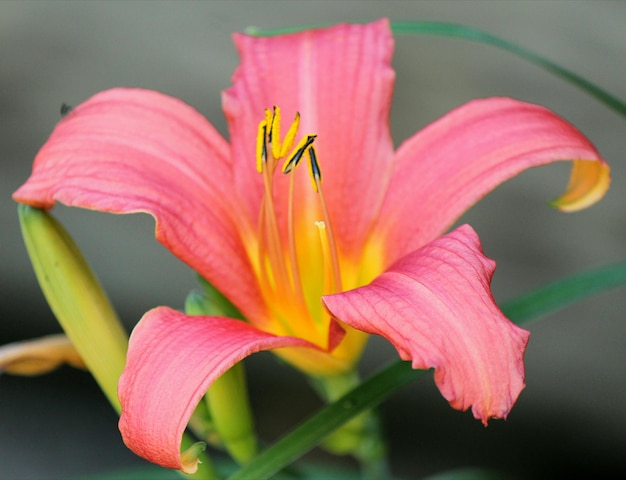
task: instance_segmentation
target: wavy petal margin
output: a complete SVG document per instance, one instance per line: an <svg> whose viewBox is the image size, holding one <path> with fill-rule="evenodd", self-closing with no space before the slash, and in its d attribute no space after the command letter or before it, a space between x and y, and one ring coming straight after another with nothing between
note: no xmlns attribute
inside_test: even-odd
<svg viewBox="0 0 626 480"><path fill-rule="evenodd" d="M261 318L262 302L236 226L240 218L232 177L229 146L223 138L199 112L177 99L154 91L140 89L116 88L99 93L76 107L60 121L36 157L31 176L12 196L16 201L42 208L51 208L57 200L66 205L114 213L147 212L156 219L156 238L179 258L210 281L249 317Z"/></svg>
<svg viewBox="0 0 626 480"><path fill-rule="evenodd" d="M197 468L197 456L192 454L181 455L181 437L195 408L212 383L228 369L244 358L258 351L292 347L316 348L307 341L291 337L284 337L267 334L242 321L221 317L189 316L167 307L159 307L146 313L135 328L130 338L126 367L119 381L118 390L122 408L119 426L125 444L138 455L164 467L181 470L187 473L194 473Z"/></svg>
<svg viewBox="0 0 626 480"><path fill-rule="evenodd" d="M442 394L455 409L465 410L471 406L474 417L486 424L489 418L505 418L524 387L524 371L523 356L530 333L511 323L496 306L489 286L496 263L483 255L478 237L472 228L465 225L406 256L368 285L354 290L324 297L323 301L330 313L339 320L359 330L383 336L395 346L403 360L411 360L415 369L435 368L435 380Z"/></svg>
<svg viewBox="0 0 626 480"><path fill-rule="evenodd" d="M396 167L375 233L381 244L386 245L387 265L436 238L448 229L460 215L497 186L527 169L558 161L574 161L569 185L565 193L551 204L562 210L572 211L589 206L603 196L609 187L609 167L591 143L575 127L544 107L507 98L488 98L472 101L454 110L405 141L397 150Z"/></svg>
<svg viewBox="0 0 626 480"><path fill-rule="evenodd" d="M358 252L378 213L392 172L393 144L389 128L389 118L395 74L391 66L394 43L388 20L384 19L363 25L343 24L285 35L261 38L240 34L233 36L242 61L233 75L233 86L224 92L223 99L237 172L236 180L238 190L245 198L251 217L258 214L263 189L262 178L254 170L255 141L258 125L265 109L280 106L285 122L290 121L298 110L301 115L300 135L317 134L315 145L321 169L325 192L339 247L348 255ZM305 167L296 170L296 209L314 211L318 203ZM287 207L289 176L276 176L275 186L283 200L275 202L279 210ZM320 218L307 218L302 221L309 225Z"/></svg>

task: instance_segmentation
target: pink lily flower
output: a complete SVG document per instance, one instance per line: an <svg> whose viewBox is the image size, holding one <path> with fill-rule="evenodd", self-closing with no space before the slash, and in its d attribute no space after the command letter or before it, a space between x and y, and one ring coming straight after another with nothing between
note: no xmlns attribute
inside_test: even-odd
<svg viewBox="0 0 626 480"><path fill-rule="evenodd" d="M256 351L271 350L310 376L326 376L354 370L369 333L385 336L416 369L434 368L437 387L455 409L471 409L477 419L505 418L524 386L523 354L530 334L507 320L496 305L489 287L495 264L483 254L477 234L466 225L444 234L462 213L497 185L526 169L560 160L574 161L569 187L552 205L565 211L583 208L600 199L609 186L609 168L589 141L575 128L543 107L505 98L480 99L461 106L393 149L388 120L394 79L391 63L393 40L387 20L364 25L345 25L268 38L234 35L242 61L222 99L231 139L228 143L201 115L181 101L153 91L119 88L96 94L63 118L37 156L31 177L13 196L17 201L48 209L56 203L116 213L148 212L156 219L156 238L179 258L203 276L239 309L248 321L218 317L188 316L164 306L146 312L131 335L126 367L118 385L122 409L120 428L126 444L141 456L166 467L194 472L198 460L180 455L181 436L195 407L213 381L236 363ZM280 130L281 118L297 118L284 138Z"/></svg>

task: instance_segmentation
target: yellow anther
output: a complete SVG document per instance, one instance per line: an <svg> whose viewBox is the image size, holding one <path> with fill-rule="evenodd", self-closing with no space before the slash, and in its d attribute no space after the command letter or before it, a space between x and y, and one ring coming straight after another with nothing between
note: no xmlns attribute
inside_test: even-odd
<svg viewBox="0 0 626 480"><path fill-rule="evenodd" d="M267 120L263 119L259 124L257 136L256 151L256 167L258 172L261 173L263 172L263 165L267 160L267 146L266 142L267 130Z"/></svg>
<svg viewBox="0 0 626 480"><path fill-rule="evenodd" d="M316 156L315 151L313 146L309 146L308 150L310 162L309 163L309 171L311 178L314 190L319 193L319 186L321 183L321 172Z"/></svg>
<svg viewBox="0 0 626 480"><path fill-rule="evenodd" d="M298 164L302 158L306 151L312 144L316 137L316 135L308 135L302 138L292 153L283 164L282 171L285 174L290 173Z"/></svg>
<svg viewBox="0 0 626 480"><path fill-rule="evenodd" d="M280 153L281 154L275 158L281 158L285 157L292 148L299 128L300 120L300 115L297 111L295 117L284 139Z"/></svg>
<svg viewBox="0 0 626 480"><path fill-rule="evenodd" d="M268 136L269 141L271 144L273 157L276 159L280 158L281 146L281 119L280 108L274 105L273 112L270 130Z"/></svg>
<svg viewBox="0 0 626 480"><path fill-rule="evenodd" d="M265 114L265 121L267 126L269 127L269 131L267 132L268 138L268 139L271 143L272 140L271 129L273 121L273 114L274 116L273 110L268 109L266 108L264 112ZM275 106L274 109L276 108Z"/></svg>

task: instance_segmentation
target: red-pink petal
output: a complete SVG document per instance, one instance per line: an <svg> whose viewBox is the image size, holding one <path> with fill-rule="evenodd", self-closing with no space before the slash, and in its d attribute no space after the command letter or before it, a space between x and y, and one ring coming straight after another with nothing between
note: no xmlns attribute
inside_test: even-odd
<svg viewBox="0 0 626 480"><path fill-rule="evenodd" d="M393 39L387 19L364 25L342 25L273 37L235 36L235 43L241 55L241 62L233 77L234 85L225 92L223 99L225 113L227 117L237 173L236 179L238 191L245 195L250 215L258 214L263 185L261 177L254 168L257 127L265 109L277 105L282 109L283 123L291 122L297 110L301 113L301 136L313 133L318 134L315 145L321 167L324 188L332 218L339 248L348 253L358 250L377 215L391 174L393 151L388 119L395 74L390 65L393 48ZM304 163L296 172L298 183L296 190L297 205L317 203ZM287 178L277 178L278 196L284 199L287 189ZM287 201L278 201L279 216L283 219Z"/></svg>
<svg viewBox="0 0 626 480"><path fill-rule="evenodd" d="M600 198L608 188L609 168L594 147L577 129L555 114L543 107L506 98L490 98L470 102L456 109L407 140L397 151L395 170L375 233L387 246L388 264L441 235L466 210L495 187L526 169L560 160L574 160L574 167L568 192L556 206L564 210L581 208Z"/></svg>
<svg viewBox="0 0 626 480"><path fill-rule="evenodd" d="M411 361L415 369L435 368L435 380L441 392L454 408L465 410L471 406L474 416L486 423L489 418L505 418L524 386L524 370L523 357L529 334L506 319L494 302L490 289L490 282L496 264L483 255L477 234L468 226L463 226L403 258L369 285L347 292L324 297L323 302L334 317L357 329L387 338L397 349L402 359Z"/></svg>
<svg viewBox="0 0 626 480"><path fill-rule="evenodd" d="M248 315L258 317L261 301L236 228L238 208L233 184L228 144L203 116L181 101L153 91L137 89L114 89L97 94L77 107L59 123L35 159L32 176L13 196L16 201L50 209L57 200L67 205L117 213L148 212L156 218L156 238L182 260L204 276Z"/></svg>
<svg viewBox="0 0 626 480"><path fill-rule="evenodd" d="M136 453L154 463L170 468L192 472L197 467L195 463L188 465L181 463L180 453L182 434L196 406L212 382L237 362L255 352L286 347L311 347L311 343L291 337L280 337L265 333L242 321L218 317L188 316L166 307L160 307L147 312L131 334L126 367L120 379L118 388L122 409L119 427L126 445Z"/></svg>

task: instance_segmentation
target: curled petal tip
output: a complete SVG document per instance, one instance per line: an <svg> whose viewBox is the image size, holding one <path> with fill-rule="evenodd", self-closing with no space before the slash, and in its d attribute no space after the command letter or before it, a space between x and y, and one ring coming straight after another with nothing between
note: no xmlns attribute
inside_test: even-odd
<svg viewBox="0 0 626 480"><path fill-rule="evenodd" d="M122 407L119 428L125 444L139 456L164 467L191 473L197 468L203 445L197 444L189 450L190 444L183 443L184 430L204 394L226 371L252 353L280 348L297 347L316 348L311 344L296 337L276 336L262 331L242 321L223 317L188 315L166 307L158 307L146 313L134 329L130 339L126 366L118 384L119 397Z"/></svg>
<svg viewBox="0 0 626 480"><path fill-rule="evenodd" d="M604 196L608 189L610 184L610 168L604 161L574 160L571 175L566 191L558 198L550 202L551 206L560 210L568 212L577 211L589 207L598 201Z"/></svg>
<svg viewBox="0 0 626 480"><path fill-rule="evenodd" d="M10 374L30 376L47 373L59 367L63 364L67 364L77 368L85 369L86 365L68 338L64 335L52 335L38 339L4 345L0 349L0 373L5 372Z"/></svg>
<svg viewBox="0 0 626 480"><path fill-rule="evenodd" d="M524 368L523 357L530 333L510 323L496 305L489 287L495 263L483 255L477 234L468 226L462 226L404 257L368 285L349 291L323 297L324 304L333 317L361 331L383 336L395 346L403 360L411 360L414 369L435 368L434 379L442 394L454 409L465 410L471 407L474 417L486 424L489 418L505 418L524 387Z"/></svg>
<svg viewBox="0 0 626 480"><path fill-rule="evenodd" d="M181 466L181 470L185 473L190 474L196 473L198 466L200 462L199 457L206 448L206 443L202 442L196 442L189 448L182 453L180 459Z"/></svg>

